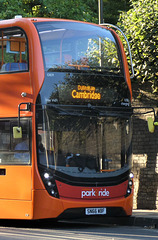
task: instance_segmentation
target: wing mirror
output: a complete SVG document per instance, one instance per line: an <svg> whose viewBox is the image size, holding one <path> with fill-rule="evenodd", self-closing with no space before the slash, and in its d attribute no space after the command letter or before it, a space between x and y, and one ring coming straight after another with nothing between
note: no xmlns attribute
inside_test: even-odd
<svg viewBox="0 0 158 240"><path fill-rule="evenodd" d="M31 103L27 102L25 103L20 103L18 106L18 126L14 126L13 129L13 138L17 139L18 137L19 139L22 138L22 128L20 122L20 112L23 111L31 111ZM21 105L23 105L26 107L21 109Z"/></svg>

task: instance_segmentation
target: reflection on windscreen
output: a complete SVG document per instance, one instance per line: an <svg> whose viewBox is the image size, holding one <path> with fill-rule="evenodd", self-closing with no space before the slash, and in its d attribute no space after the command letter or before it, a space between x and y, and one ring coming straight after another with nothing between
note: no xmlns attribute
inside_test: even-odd
<svg viewBox="0 0 158 240"><path fill-rule="evenodd" d="M46 70L49 71L53 70L55 68L65 69L88 70L105 69L118 72L120 70L120 66L116 44L115 40L113 36L110 31L105 29L87 24L82 23L66 22L48 22L44 23L37 23L36 26L39 33L42 45L43 52Z"/></svg>
<svg viewBox="0 0 158 240"><path fill-rule="evenodd" d="M44 125L38 124L38 133L40 137L39 143L43 145L43 151L39 150L39 163L56 169L59 171L63 171L68 174L69 173L100 173L114 171L121 169L129 164L130 154L129 150L131 141L129 120L125 119L119 119L115 117L100 117L102 118L94 117L93 118L74 116L63 116L57 115L51 111L44 116Z"/></svg>

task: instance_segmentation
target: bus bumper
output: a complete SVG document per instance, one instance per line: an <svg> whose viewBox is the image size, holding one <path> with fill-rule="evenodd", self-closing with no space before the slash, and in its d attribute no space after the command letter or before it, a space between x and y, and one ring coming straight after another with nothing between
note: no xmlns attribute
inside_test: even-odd
<svg viewBox="0 0 158 240"><path fill-rule="evenodd" d="M54 198L49 195L46 190L35 190L34 193L34 205L33 209L34 209L33 219L55 218L61 219L72 218L79 218L86 217L85 210L87 208L106 208L106 213L104 216L112 217L115 216L128 216L132 215L133 201L133 193L126 197L103 200L79 200L64 198L59 198L61 199Z"/></svg>

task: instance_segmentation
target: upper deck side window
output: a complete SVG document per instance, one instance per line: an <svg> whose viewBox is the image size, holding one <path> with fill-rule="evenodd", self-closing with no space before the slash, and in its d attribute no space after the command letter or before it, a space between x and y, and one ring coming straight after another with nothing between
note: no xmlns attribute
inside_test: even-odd
<svg viewBox="0 0 158 240"><path fill-rule="evenodd" d="M27 43L27 39L25 34L21 29L17 28L8 28L6 29L1 29L0 32L0 72L1 74L11 72L20 72L27 71L28 69L28 58Z"/></svg>

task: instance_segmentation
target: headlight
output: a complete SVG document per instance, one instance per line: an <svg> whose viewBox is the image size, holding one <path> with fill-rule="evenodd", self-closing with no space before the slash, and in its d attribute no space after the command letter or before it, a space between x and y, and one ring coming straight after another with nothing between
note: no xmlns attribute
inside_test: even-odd
<svg viewBox="0 0 158 240"><path fill-rule="evenodd" d="M56 198L59 198L59 195L55 180L53 175L53 171L49 169L47 169L41 168L40 170L40 174L45 187L48 193L52 196Z"/></svg>
<svg viewBox="0 0 158 240"><path fill-rule="evenodd" d="M129 182L129 183L130 188L133 184L133 181L131 179Z"/></svg>
<svg viewBox="0 0 158 240"><path fill-rule="evenodd" d="M134 174L131 172L129 175L128 187L127 190L126 197L130 195L132 191L133 184L133 180Z"/></svg>
<svg viewBox="0 0 158 240"><path fill-rule="evenodd" d="M45 172L47 173L44 173L44 178L47 179L49 178L49 173Z"/></svg>

